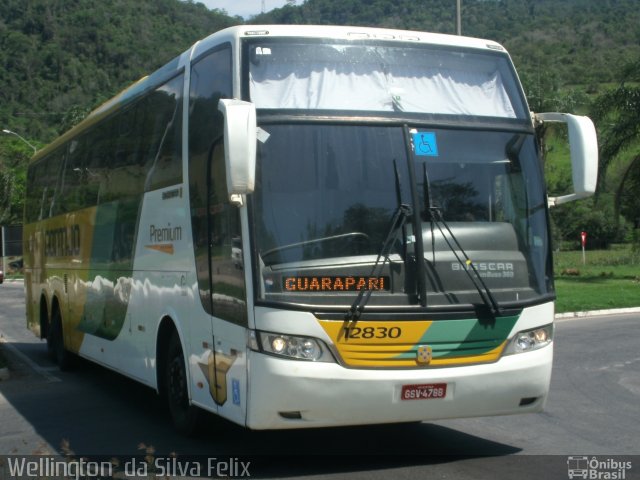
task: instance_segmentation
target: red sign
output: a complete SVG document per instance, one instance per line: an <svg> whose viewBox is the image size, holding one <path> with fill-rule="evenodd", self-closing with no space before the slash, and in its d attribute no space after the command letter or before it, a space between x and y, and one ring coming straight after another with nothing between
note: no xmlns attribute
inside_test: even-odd
<svg viewBox="0 0 640 480"><path fill-rule="evenodd" d="M587 232L583 231L581 233L581 239L582 247L584 247L586 246Z"/></svg>

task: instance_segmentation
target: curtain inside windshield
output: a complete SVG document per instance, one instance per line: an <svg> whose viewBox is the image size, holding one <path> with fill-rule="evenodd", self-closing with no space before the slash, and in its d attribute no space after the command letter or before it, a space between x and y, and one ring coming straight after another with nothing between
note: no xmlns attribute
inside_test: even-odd
<svg viewBox="0 0 640 480"><path fill-rule="evenodd" d="M409 47L359 45L355 44L335 45L308 43L274 43L251 44L249 53L250 95L257 108L276 109L316 109L444 114L509 118L526 118L525 111L507 57L496 53L491 54Z"/></svg>

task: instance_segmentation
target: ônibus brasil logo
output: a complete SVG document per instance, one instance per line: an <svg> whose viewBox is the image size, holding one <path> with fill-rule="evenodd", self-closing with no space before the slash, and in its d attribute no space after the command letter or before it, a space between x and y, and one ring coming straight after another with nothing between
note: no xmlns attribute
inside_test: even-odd
<svg viewBox="0 0 640 480"><path fill-rule="evenodd" d="M579 478L589 480L625 480L627 471L632 468L632 462L612 458L600 459L596 457L582 456L569 456L567 460L568 476L569 479Z"/></svg>

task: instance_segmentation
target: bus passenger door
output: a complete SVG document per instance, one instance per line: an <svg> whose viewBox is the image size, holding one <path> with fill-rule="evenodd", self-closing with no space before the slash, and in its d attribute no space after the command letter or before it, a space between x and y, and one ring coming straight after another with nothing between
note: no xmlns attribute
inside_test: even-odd
<svg viewBox="0 0 640 480"><path fill-rule="evenodd" d="M247 372L246 357L246 336L247 314L242 251L238 247L241 240L238 208L229 203L224 164L224 116L217 108L220 98L233 98L233 66L231 45L225 43L194 59L190 77L188 138L190 198L198 293L206 317L203 322L192 322L190 335L193 354L192 364L193 401L214 411L242 425L246 423Z"/></svg>
<svg viewBox="0 0 640 480"><path fill-rule="evenodd" d="M223 142L220 141L214 145L209 166L208 185L208 210L212 316L213 354L215 387L211 391L220 415L241 424L245 424L246 416L247 378L246 349L247 306L242 247L242 238L239 208L230 203L227 191Z"/></svg>

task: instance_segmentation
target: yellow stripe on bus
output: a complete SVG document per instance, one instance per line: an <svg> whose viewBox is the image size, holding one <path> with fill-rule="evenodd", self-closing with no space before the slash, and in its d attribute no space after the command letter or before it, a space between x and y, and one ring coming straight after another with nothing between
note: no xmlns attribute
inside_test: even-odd
<svg viewBox="0 0 640 480"><path fill-rule="evenodd" d="M355 322L326 320L317 320L332 340L344 364L348 366L361 367L430 367L464 365L493 362L499 359L506 344L506 339L494 348L485 352L466 355L444 356L435 356L426 364L419 364L415 352L417 346L425 343L426 334L434 321L359 321Z"/></svg>

